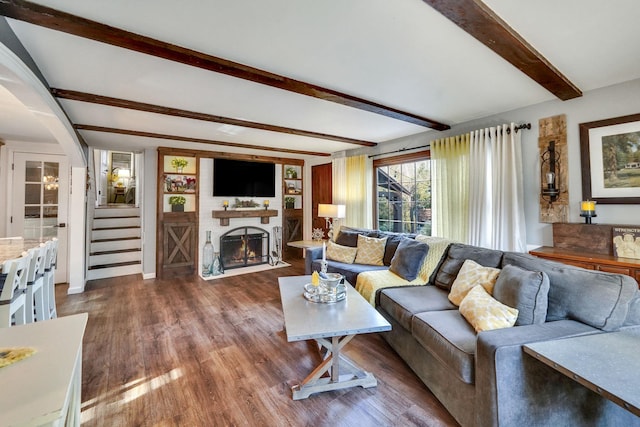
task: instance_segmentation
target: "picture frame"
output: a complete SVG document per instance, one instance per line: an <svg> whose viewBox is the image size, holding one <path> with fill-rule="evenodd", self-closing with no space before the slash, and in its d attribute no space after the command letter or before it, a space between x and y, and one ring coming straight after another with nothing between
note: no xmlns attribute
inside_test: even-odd
<svg viewBox="0 0 640 427"><path fill-rule="evenodd" d="M583 200L593 200L601 204L635 204L640 203L640 114L619 117L579 124Z"/></svg>

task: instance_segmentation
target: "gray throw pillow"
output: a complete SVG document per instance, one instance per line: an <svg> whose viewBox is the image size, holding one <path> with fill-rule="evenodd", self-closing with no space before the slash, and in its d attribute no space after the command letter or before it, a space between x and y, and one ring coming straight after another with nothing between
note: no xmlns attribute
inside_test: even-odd
<svg viewBox="0 0 640 427"><path fill-rule="evenodd" d="M538 271L529 271L513 265L506 265L503 268L493 288L493 297L507 306L515 308L519 310L519 314L517 319L515 325L520 325L541 324L545 322L547 313L548 301L548 295L550 284L548 275L544 272Z"/></svg>
<svg viewBox="0 0 640 427"><path fill-rule="evenodd" d="M389 270L408 281L416 280L421 266L429 250L429 247L426 243L417 241L409 238L403 238L399 244L393 257L390 265Z"/></svg>

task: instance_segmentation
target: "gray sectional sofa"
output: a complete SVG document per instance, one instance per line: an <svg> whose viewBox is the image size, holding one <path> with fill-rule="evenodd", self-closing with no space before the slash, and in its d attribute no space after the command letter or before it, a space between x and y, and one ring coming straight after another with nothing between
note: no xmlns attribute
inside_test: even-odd
<svg viewBox="0 0 640 427"><path fill-rule="evenodd" d="M617 405L594 393L524 353L522 349L523 344L589 334L605 333L623 328L640 328L640 298L636 281L627 276L588 270L536 258L527 254L503 252L454 243L445 252L428 285L380 289L376 297L377 308L392 325L392 331L383 334L385 338L457 420L462 426L627 426L640 425L640 419ZM468 258L483 266L503 269L495 286L515 305L520 304L521 313L515 327L477 333L447 298L450 289L463 263Z"/></svg>
<svg viewBox="0 0 640 427"><path fill-rule="evenodd" d="M524 353L523 344L633 328L640 331L640 296L637 281L627 276L583 269L537 258L527 254L505 252L454 243L446 248L426 285L380 288L375 295L375 307L392 325L392 330L382 334L388 343L406 362L462 426L640 426L640 419L619 406L589 390ZM502 269L492 295L507 305L520 309L515 326L477 333L447 297L463 263L467 258L483 266ZM329 262L329 271L342 272L353 285L358 274L370 270L372 266ZM363 232L372 237L381 235L376 230L348 229L339 241L342 245L354 246L357 233ZM306 250L307 273L320 268L318 250ZM392 244L396 246L404 236L396 235ZM394 256L392 247L387 255Z"/></svg>

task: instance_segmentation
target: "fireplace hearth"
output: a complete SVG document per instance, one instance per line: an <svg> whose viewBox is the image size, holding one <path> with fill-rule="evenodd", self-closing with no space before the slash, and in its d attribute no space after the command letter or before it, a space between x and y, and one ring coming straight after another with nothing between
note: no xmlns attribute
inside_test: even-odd
<svg viewBox="0 0 640 427"><path fill-rule="evenodd" d="M269 259L270 237L267 231L257 227L246 226L234 229L224 234L220 238L220 257L222 265L225 270L269 263Z"/></svg>

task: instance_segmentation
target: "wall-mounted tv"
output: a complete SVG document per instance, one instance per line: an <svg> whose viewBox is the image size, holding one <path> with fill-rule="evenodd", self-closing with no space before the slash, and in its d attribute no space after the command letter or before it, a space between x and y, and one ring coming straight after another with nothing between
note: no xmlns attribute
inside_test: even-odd
<svg viewBox="0 0 640 427"><path fill-rule="evenodd" d="M271 163L246 161L219 158L215 158L213 168L213 196L222 197L275 197L275 164Z"/></svg>

